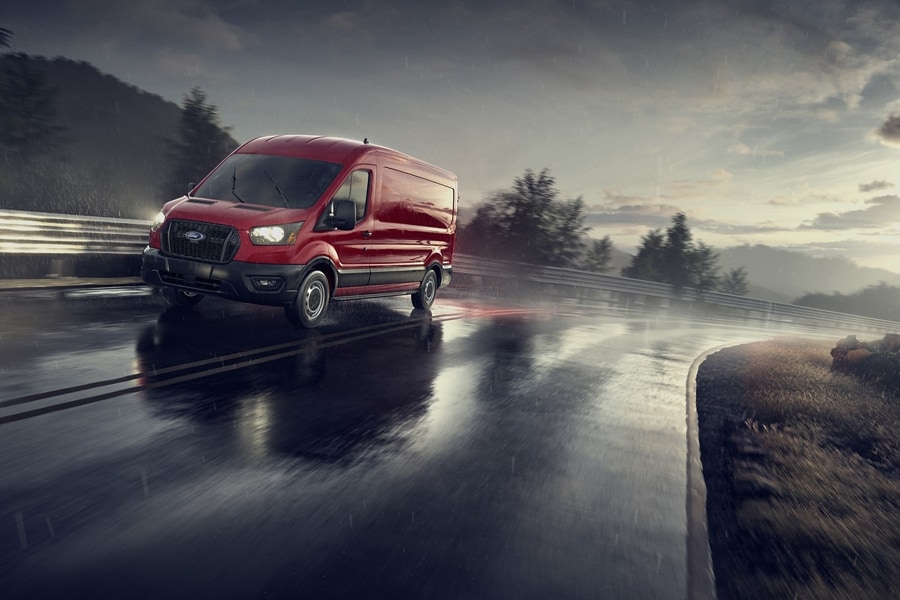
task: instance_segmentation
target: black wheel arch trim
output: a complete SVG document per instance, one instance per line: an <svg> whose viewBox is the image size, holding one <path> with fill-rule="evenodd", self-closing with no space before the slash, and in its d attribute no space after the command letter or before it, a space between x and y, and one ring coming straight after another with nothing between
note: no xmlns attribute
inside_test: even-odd
<svg viewBox="0 0 900 600"><path fill-rule="evenodd" d="M425 271L432 270L435 272L437 280L437 288L443 287L445 276L448 272L448 268L452 273L452 267L446 266L438 260L435 259L426 265Z"/></svg>
<svg viewBox="0 0 900 600"><path fill-rule="evenodd" d="M337 269L331 260L326 257L318 257L305 264L300 276L299 281L303 281L307 274L314 270L319 270L323 271L331 287L330 293L333 295L334 291L337 287L339 282L339 274Z"/></svg>

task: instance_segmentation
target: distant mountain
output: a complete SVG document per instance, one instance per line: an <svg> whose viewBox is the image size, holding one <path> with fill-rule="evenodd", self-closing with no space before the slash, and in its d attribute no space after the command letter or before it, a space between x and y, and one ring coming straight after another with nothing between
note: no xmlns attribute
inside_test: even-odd
<svg viewBox="0 0 900 600"><path fill-rule="evenodd" d="M900 274L886 270L863 267L845 258L817 258L802 253L769 247L764 245L745 245L716 250L719 254L719 264L723 272L743 266L747 272L750 285L750 296L779 302L790 302L806 294L819 292L829 294L836 292L847 294L884 282L890 285L900 286Z"/></svg>
<svg viewBox="0 0 900 600"><path fill-rule="evenodd" d="M629 267L633 259L633 255L620 250L614 246L613 246L609 263L610 269L607 274L620 276L622 269Z"/></svg>
<svg viewBox="0 0 900 600"><path fill-rule="evenodd" d="M181 111L180 106L101 72L88 63L59 58L27 57L28 67L44 76L48 86L57 90L56 100L57 122L64 130L54 156L44 155L23 165L0 157L0 208L149 219L168 198L163 191L172 171L167 141L176 139ZM10 54L0 57L0 75L5 71L11 60Z"/></svg>

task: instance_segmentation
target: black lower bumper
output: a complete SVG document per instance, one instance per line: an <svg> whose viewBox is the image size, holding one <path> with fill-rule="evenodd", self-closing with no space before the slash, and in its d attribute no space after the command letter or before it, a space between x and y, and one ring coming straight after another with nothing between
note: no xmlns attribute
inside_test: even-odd
<svg viewBox="0 0 900 600"><path fill-rule="evenodd" d="M450 285L452 279L453 271L452 266L447 266L441 265L441 276L440 287L445 287Z"/></svg>
<svg viewBox="0 0 900 600"><path fill-rule="evenodd" d="M222 265L206 263L165 256L157 249L147 247L143 250L141 276L147 284L157 287L169 286L193 292L216 296L249 303L272 305L284 305L292 303L295 299L304 265L257 264L235 261Z"/></svg>

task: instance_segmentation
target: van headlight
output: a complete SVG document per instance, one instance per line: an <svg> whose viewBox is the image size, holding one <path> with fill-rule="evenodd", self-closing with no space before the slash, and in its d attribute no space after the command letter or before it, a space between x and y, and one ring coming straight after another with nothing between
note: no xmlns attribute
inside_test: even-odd
<svg viewBox="0 0 900 600"><path fill-rule="evenodd" d="M165 221L166 215L161 211L159 211L154 218L151 227L151 231L158 231Z"/></svg>
<svg viewBox="0 0 900 600"><path fill-rule="evenodd" d="M296 241L299 230L303 224L302 222L288 224L267 226L254 227L249 230L249 235L251 242L255 245L291 245Z"/></svg>

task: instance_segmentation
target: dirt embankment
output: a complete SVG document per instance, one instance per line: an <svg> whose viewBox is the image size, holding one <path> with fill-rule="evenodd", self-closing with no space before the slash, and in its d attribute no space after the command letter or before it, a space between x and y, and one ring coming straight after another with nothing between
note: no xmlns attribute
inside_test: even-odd
<svg viewBox="0 0 900 600"><path fill-rule="evenodd" d="M892 351L888 340L868 345L849 338L838 343L780 340L728 348L709 357L700 367L697 378L697 403L702 464L707 487L707 512L718 599L749 598L881 599L900 598L900 399L899 337Z"/></svg>

